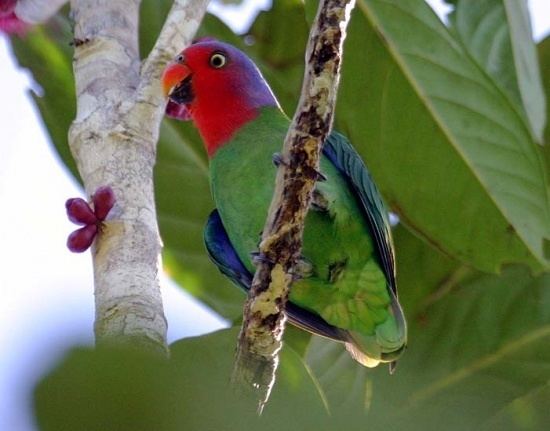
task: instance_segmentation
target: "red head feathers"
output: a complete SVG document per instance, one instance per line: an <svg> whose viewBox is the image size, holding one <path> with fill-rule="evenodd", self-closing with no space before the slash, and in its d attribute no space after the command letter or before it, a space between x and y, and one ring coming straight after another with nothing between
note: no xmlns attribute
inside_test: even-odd
<svg viewBox="0 0 550 431"><path fill-rule="evenodd" d="M198 128L206 147L209 156L213 156L217 149L227 142L239 128L256 117L261 107L268 106L278 106L275 97L256 66L243 52L232 46L212 39L203 39L187 48L178 55L173 63L165 69L162 80L165 93L169 95L170 101L167 107L167 114L180 119L192 119Z"/></svg>

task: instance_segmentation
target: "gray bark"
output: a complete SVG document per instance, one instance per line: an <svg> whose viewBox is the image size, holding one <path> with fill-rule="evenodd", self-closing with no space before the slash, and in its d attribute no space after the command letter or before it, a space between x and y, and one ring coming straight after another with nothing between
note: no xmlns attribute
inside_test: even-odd
<svg viewBox="0 0 550 431"><path fill-rule="evenodd" d="M161 242L158 229L154 197L153 173L159 129L166 103L161 91L160 78L163 67L176 53L190 43L205 12L207 1L176 0L155 46L141 67L138 46L138 24L139 0L71 0L71 7L75 23L74 34L75 40L74 69L77 99L77 114L69 132L69 144L89 197L101 186L111 186L115 193L116 203L95 243L93 254L96 311L95 332L97 342L136 342L162 352L167 352L166 337L167 325L163 310L159 284Z"/></svg>

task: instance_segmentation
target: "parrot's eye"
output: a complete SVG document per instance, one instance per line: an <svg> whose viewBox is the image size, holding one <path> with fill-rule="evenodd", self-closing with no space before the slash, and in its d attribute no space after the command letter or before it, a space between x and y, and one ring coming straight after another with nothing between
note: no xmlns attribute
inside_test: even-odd
<svg viewBox="0 0 550 431"><path fill-rule="evenodd" d="M213 67L218 69L224 67L227 61L227 60L225 55L221 53L218 52L213 54L210 58L210 65Z"/></svg>
<svg viewBox="0 0 550 431"><path fill-rule="evenodd" d="M185 58L183 54L180 54L175 57L175 62L176 62L180 64L184 63Z"/></svg>

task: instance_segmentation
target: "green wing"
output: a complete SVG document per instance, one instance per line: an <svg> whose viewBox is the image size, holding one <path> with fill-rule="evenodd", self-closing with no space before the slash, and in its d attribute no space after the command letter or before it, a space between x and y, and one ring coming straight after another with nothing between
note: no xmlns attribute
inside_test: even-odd
<svg viewBox="0 0 550 431"><path fill-rule="evenodd" d="M350 342L346 343L346 348L357 360L367 366L376 366L379 361L390 362L390 372L394 370L396 360L406 347L406 323L404 315L398 301L397 294L395 262L395 254L387 210L375 184L361 158L345 137L337 132L333 132L326 141L323 150L324 154L346 179L350 188L354 193L359 203L369 227L371 237L375 241L374 256L385 274L391 299L391 311L396 325L383 329L384 337L375 337L350 331Z"/></svg>
<svg viewBox="0 0 550 431"><path fill-rule="evenodd" d="M347 180L350 187L360 202L370 229L371 236L374 240L376 245L375 251L378 262L381 266L387 278L392 291L397 294L395 278L395 255L387 209L375 184L361 158L345 137L334 131L325 142L323 149L324 154Z"/></svg>

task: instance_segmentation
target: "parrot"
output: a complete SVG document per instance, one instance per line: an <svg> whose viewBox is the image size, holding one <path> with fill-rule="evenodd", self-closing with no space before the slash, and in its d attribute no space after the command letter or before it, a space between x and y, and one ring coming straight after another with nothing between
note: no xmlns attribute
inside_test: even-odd
<svg viewBox="0 0 550 431"><path fill-rule="evenodd" d="M407 329L405 317L397 296L395 257L388 212L380 194L361 158L347 139L334 130L323 143L319 176L312 194L312 200L304 225L303 246L293 279L285 311L288 321L301 329L342 343L356 361L368 368L388 362L391 372L407 343ZM211 193L216 207L208 218L204 231L204 240L208 254L221 272L245 291L249 291L255 269L254 259L275 187L276 165L281 162L280 150L291 121L282 110L274 94L258 68L246 54L232 45L210 38L194 42L168 63L161 77L163 91L168 98L166 113L170 117L192 121L198 130L208 155Z"/></svg>

